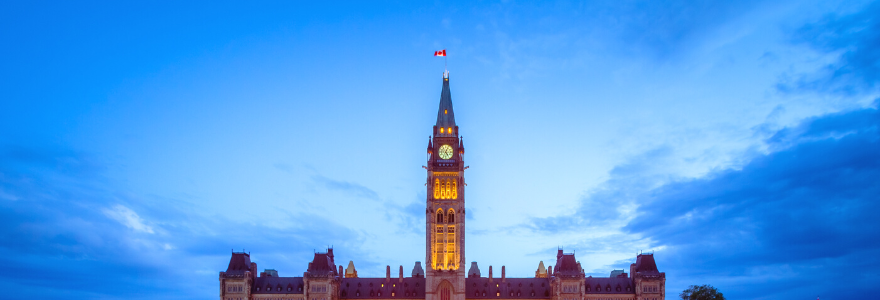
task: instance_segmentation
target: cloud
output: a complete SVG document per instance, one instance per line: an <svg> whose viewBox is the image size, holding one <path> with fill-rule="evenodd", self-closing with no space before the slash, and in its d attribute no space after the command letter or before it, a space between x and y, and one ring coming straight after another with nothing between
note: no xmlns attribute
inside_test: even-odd
<svg viewBox="0 0 880 300"><path fill-rule="evenodd" d="M330 243L348 249L359 249L362 242L353 231L327 219L313 215L291 214L290 219L297 221L288 226L268 225L250 221L242 222L204 213L205 209L177 199L132 194L118 184L106 178L102 172L106 167L87 154L61 149L36 149L18 146L0 146L0 190L18 200L0 202L0 239L11 242L0 244L0 261L9 271L0 276L9 298L161 298L178 299L207 298L216 293L216 275L228 262L230 249L254 251L254 261L282 270L301 271L315 249ZM354 250L350 258L363 261L370 261ZM94 278L101 278L101 284L94 284Z"/></svg>
<svg viewBox="0 0 880 300"><path fill-rule="evenodd" d="M877 50L880 46L880 3L874 2L856 12L848 14L831 14L818 21L807 24L799 28L794 34L793 43L800 45L805 45L823 54L831 55L834 59L815 73L792 75L778 85L778 89L785 92L809 91L828 92L847 95L851 95L869 92L876 92L880 81L880 54Z"/></svg>
<svg viewBox="0 0 880 300"><path fill-rule="evenodd" d="M108 217L133 230L152 234L154 233L152 228L144 223L142 219L132 210L122 205L117 204L113 207L103 209L102 212Z"/></svg>
<svg viewBox="0 0 880 300"><path fill-rule="evenodd" d="M354 196L368 199L379 200L378 194L373 190L361 185L354 183L332 179L319 175L315 175L311 177L314 182L328 189L343 192Z"/></svg>
<svg viewBox="0 0 880 300"><path fill-rule="evenodd" d="M873 258L880 249L880 223L875 222L874 215L880 208L880 184L880 116L878 99L872 107L831 114L807 119L794 126L779 130L767 140L769 154L755 154L740 168L715 171L696 179L664 178L654 165L662 162L667 153L661 149L649 152L615 169L604 187L586 196L575 213L561 217L536 219L528 228L545 234L604 231L588 235L574 247L589 260L591 254L636 251L633 247L648 245L657 251L658 265L671 276L667 286L673 292L692 284L711 283L734 298L764 299L799 298L821 295L858 296L877 291L866 281L880 275L880 260ZM626 264L618 262L613 265L619 267Z"/></svg>
<svg viewBox="0 0 880 300"><path fill-rule="evenodd" d="M873 289L857 283L862 279L850 281L830 281L814 274L848 274L854 258L880 251L880 226L872 217L880 208L880 186L876 183L880 175L880 115L875 107L807 119L797 126L781 130L768 141L776 152L755 157L741 169L718 171L704 178L666 184L644 195L636 217L624 228L627 232L652 240L654 245L670 247L668 251L658 254L659 263L680 278L695 281L716 280L736 298L772 298L844 293L852 296L869 293ZM879 275L877 261L868 259L857 276L875 277ZM777 286L769 290L748 287L759 282ZM806 286L785 287L793 282L801 282ZM672 285L694 284L703 282L676 283ZM735 285L747 288L733 290ZM746 276L738 282L734 278Z"/></svg>

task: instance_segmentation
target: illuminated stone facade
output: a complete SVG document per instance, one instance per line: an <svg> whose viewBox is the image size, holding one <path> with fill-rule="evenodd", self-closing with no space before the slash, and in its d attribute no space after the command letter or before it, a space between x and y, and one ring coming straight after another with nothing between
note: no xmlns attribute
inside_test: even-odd
<svg viewBox="0 0 880 300"><path fill-rule="evenodd" d="M526 299L569 300L665 300L665 273L658 271L653 254L640 254L631 266L628 274L621 270L612 271L609 277L588 277L574 255L558 250L556 264L546 268L541 261L533 278L507 278L504 265L499 278L493 277L493 268L489 266L487 276L483 276L476 262L472 262L465 273L465 183L464 144L455 121L448 76L445 72L436 123L427 148L426 246L425 268L417 261L409 275L405 278L403 266L399 267L397 276L392 279L390 266L386 267L386 278L359 278L352 261L345 267L336 264L332 248L322 253L316 253L302 277L280 277L274 269L258 273L257 264L250 261L249 253L233 253L226 271L219 274L221 300L345 300L349 299L404 300L503 300Z"/></svg>

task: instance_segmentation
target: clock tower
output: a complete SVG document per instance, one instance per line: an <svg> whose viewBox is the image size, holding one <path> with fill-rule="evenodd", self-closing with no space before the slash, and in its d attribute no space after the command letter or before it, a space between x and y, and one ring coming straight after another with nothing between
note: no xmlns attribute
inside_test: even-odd
<svg viewBox="0 0 880 300"><path fill-rule="evenodd" d="M464 172L466 168L463 161L464 147L455 121L449 85L449 73L444 72L442 89L436 123L433 127L433 137L429 139L427 151L428 157L427 165L426 234L426 300L465 300L465 280L466 276L464 268L465 216L465 189Z"/></svg>

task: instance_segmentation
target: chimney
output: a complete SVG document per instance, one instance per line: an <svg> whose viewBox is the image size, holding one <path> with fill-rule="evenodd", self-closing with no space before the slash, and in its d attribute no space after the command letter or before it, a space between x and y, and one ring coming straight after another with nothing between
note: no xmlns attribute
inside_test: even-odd
<svg viewBox="0 0 880 300"><path fill-rule="evenodd" d="M386 282L390 282L390 265L386 265Z"/></svg>
<svg viewBox="0 0 880 300"><path fill-rule="evenodd" d="M403 282L404 275L403 274L403 266L401 265L399 269L399 282Z"/></svg>
<svg viewBox="0 0 880 300"><path fill-rule="evenodd" d="M504 266L502 266L501 277L502 282L506 282L506 267Z"/></svg>
<svg viewBox="0 0 880 300"><path fill-rule="evenodd" d="M549 266L548 269L548 278L552 278L553 276L553 266Z"/></svg>
<svg viewBox="0 0 880 300"><path fill-rule="evenodd" d="M342 265L339 265L338 267L338 271L337 276L342 277L343 277L343 269Z"/></svg>
<svg viewBox="0 0 880 300"><path fill-rule="evenodd" d="M490 264L489 269L488 278L489 282L493 282L493 268Z"/></svg>

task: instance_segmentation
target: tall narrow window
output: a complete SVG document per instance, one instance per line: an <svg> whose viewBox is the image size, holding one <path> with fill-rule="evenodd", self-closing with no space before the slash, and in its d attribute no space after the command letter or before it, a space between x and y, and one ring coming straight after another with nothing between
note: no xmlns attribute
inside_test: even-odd
<svg viewBox="0 0 880 300"><path fill-rule="evenodd" d="M457 199L457 181L456 179L452 179L451 186L451 198L453 199Z"/></svg>
<svg viewBox="0 0 880 300"><path fill-rule="evenodd" d="M446 237L447 235L446 247L446 264L449 269L457 269L456 261L456 244L455 229L455 225L448 225L447 230ZM451 215L455 213L450 212Z"/></svg>
<svg viewBox="0 0 880 300"><path fill-rule="evenodd" d="M442 210L438 210L437 214L436 223L443 223L444 221L443 214Z"/></svg>
<svg viewBox="0 0 880 300"><path fill-rule="evenodd" d="M455 214L454 210L450 209L450 210L448 214L448 223L455 223Z"/></svg>
<svg viewBox="0 0 880 300"><path fill-rule="evenodd" d="M446 194L446 198L453 198L451 197L452 193L451 188L451 184L450 180L447 180L445 187Z"/></svg>
<svg viewBox="0 0 880 300"><path fill-rule="evenodd" d="M435 179L434 188L433 194L435 199L439 199L440 197L440 183L439 179Z"/></svg>

